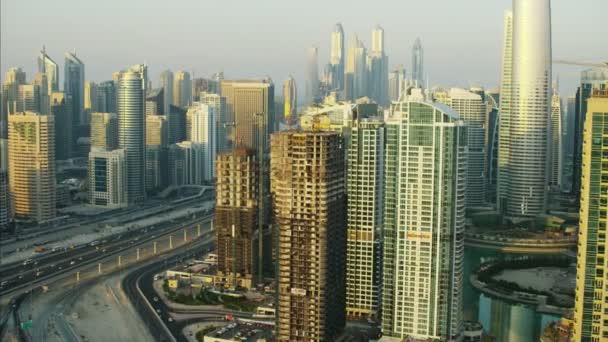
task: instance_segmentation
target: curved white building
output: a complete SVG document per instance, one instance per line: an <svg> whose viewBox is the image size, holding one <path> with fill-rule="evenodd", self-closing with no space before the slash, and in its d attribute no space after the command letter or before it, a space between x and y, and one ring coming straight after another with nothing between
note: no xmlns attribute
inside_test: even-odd
<svg viewBox="0 0 608 342"><path fill-rule="evenodd" d="M145 201L145 91L147 76L147 68L144 64L131 67L128 71L121 72L118 83L118 141L119 147L125 150L127 166L127 198L129 203L135 203Z"/></svg>
<svg viewBox="0 0 608 342"><path fill-rule="evenodd" d="M509 135L501 134L501 138L508 139L508 177L500 177L500 182L509 182L507 187L504 183L498 187L507 190L502 202L506 216L518 218L533 217L543 212L546 200L546 189L550 159L548 157L548 140L550 132L551 97L551 33L550 0L513 0L513 7L511 100L509 112L502 115L508 115Z"/></svg>

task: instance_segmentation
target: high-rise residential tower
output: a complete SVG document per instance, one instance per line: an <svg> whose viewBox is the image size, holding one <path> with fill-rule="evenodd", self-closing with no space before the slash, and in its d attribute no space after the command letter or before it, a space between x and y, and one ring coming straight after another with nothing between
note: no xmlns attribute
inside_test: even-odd
<svg viewBox="0 0 608 342"><path fill-rule="evenodd" d="M388 75L388 95L389 101L398 101L401 97L402 94L405 89L406 76L406 72L403 66L399 66L399 67L392 71Z"/></svg>
<svg viewBox="0 0 608 342"><path fill-rule="evenodd" d="M510 116L512 96L512 65L513 47L512 43L513 19L513 11L506 11L504 15L504 22L503 45L502 68L499 107L498 133L497 176L497 207L501 208L505 206L509 188L509 163L510 155L509 151L510 143Z"/></svg>
<svg viewBox="0 0 608 342"><path fill-rule="evenodd" d="M216 160L215 167L217 176L215 184L216 202L214 220L214 227L216 234L216 242L218 258L218 271L232 280L242 277L250 277L254 274L253 245L254 232L257 228L258 208L258 167L255 150L237 146L233 151L219 154Z"/></svg>
<svg viewBox="0 0 608 342"><path fill-rule="evenodd" d="M580 230L578 242L578 249L575 306L574 311L574 335L571 341L587 341L596 342L605 341L608 337L608 306L606 284L608 284L608 274L606 270L606 260L608 248L608 241L605 237L608 224L608 90L594 90L587 104L587 113L583 131L581 192L580 205Z"/></svg>
<svg viewBox="0 0 608 342"><path fill-rule="evenodd" d="M52 92L50 100L50 113L54 116L55 148L55 160L65 160L71 158L73 141L72 134L72 117L71 112L73 108L70 104L70 101L65 92Z"/></svg>
<svg viewBox="0 0 608 342"><path fill-rule="evenodd" d="M344 88L345 100L349 101L353 101L361 97L368 95L367 90L367 50L363 44L355 34L351 40L346 58L345 73L344 80L345 84Z"/></svg>
<svg viewBox="0 0 608 342"><path fill-rule="evenodd" d="M380 306L381 274L381 235L383 218L384 169L384 126L382 120L378 119L355 118L352 123L350 141L347 153L348 166L347 175L347 218L346 283L346 309L348 317L378 317Z"/></svg>
<svg viewBox="0 0 608 342"><path fill-rule="evenodd" d="M188 107L192 101L192 83L190 73L185 71L178 71L174 74L173 83L173 100L172 104L184 108Z"/></svg>
<svg viewBox="0 0 608 342"><path fill-rule="evenodd" d="M341 23L337 23L335 26L331 36L331 41L330 64L332 68L332 89L336 89L340 90L344 89L344 71L345 61L344 38L344 31Z"/></svg>
<svg viewBox="0 0 608 342"><path fill-rule="evenodd" d="M200 102L208 106L213 109L215 115L216 125L215 129L216 133L216 153L229 152L228 131L229 125L227 117L227 113L226 98L215 93L209 93L205 92L200 94Z"/></svg>
<svg viewBox="0 0 608 342"><path fill-rule="evenodd" d="M43 48L40 52L38 59L38 72L46 75L48 96L53 91L59 91L59 68L57 64L47 55L44 45Z"/></svg>
<svg viewBox="0 0 608 342"><path fill-rule="evenodd" d="M169 108L173 103L173 74L170 70L166 70L160 73L160 81L161 85L159 85L163 88L164 102L163 100L164 107L163 114L168 116L169 112Z"/></svg>
<svg viewBox="0 0 608 342"><path fill-rule="evenodd" d="M285 80L283 89L284 109L284 118L286 122L288 122L294 119L297 111L297 88L296 83L294 78L290 75L287 80Z"/></svg>
<svg viewBox="0 0 608 342"><path fill-rule="evenodd" d="M52 115L45 115L33 112L22 112L9 115L9 189L11 201L11 207L17 219L40 222L54 218L56 213L55 168L55 146L54 119Z"/></svg>
<svg viewBox="0 0 608 342"><path fill-rule="evenodd" d="M550 121L551 127L550 144L549 145L551 154L550 155L549 176L548 183L549 185L558 189L561 187L562 165L562 104L561 97L557 89L554 89L552 96Z"/></svg>
<svg viewBox="0 0 608 342"><path fill-rule="evenodd" d="M502 63L508 63L511 58L511 65L503 65L503 85L510 72L510 83L502 90L506 93L501 95L501 107L499 139L506 140L499 149L498 207L509 218L532 218L543 212L546 206L546 190L548 177L550 120L551 110L551 33L550 0L529 1L525 0L513 0L511 52L506 51ZM509 102L507 110L503 107L503 101ZM505 40L505 49L509 41L508 36ZM508 15L504 24L509 25ZM509 34L507 25L505 35Z"/></svg>
<svg viewBox="0 0 608 342"><path fill-rule="evenodd" d="M199 102L195 102L189 107L187 115L191 118L191 128L190 141L199 145L203 155L202 157L204 162L203 171L203 179L208 182L214 181L213 180L215 172L213 165L216 157L216 121L214 108Z"/></svg>
<svg viewBox="0 0 608 342"><path fill-rule="evenodd" d="M226 98L227 114L226 126L231 126L232 133L229 138L229 145L233 147L240 145L254 149L258 149L261 145L266 146L270 134L276 130L274 118L274 85L271 79L264 79L260 80L225 80L221 81L221 96ZM264 146L263 150L268 150Z"/></svg>
<svg viewBox="0 0 608 342"><path fill-rule="evenodd" d="M21 68L10 68L5 74L5 80L2 89L2 101L0 101L2 108L0 108L0 139L4 139L8 137L8 115L17 112L17 105L19 97L19 86L26 83L26 75Z"/></svg>
<svg viewBox="0 0 608 342"><path fill-rule="evenodd" d="M376 26L372 31L372 48L369 57L369 90L369 96L377 103L382 106L386 106L388 103L388 58L385 53L384 43L385 45L384 31L380 26Z"/></svg>
<svg viewBox="0 0 608 342"><path fill-rule="evenodd" d="M466 204L468 208L480 207L484 205L486 196L485 177L486 154L485 150L486 116L486 106L482 96L474 92L459 88L451 88L448 93L448 100L446 104L450 106L460 117L467 125L468 148L466 178Z"/></svg>
<svg viewBox="0 0 608 342"><path fill-rule="evenodd" d="M118 121L116 113L106 113L96 112L91 114L91 129L90 133L91 148L97 148L109 151L118 148Z"/></svg>
<svg viewBox="0 0 608 342"><path fill-rule="evenodd" d="M383 335L403 340L412 339L445 341L457 340L462 333L464 239L465 217L466 146L466 126L455 111L443 104L425 101L421 89L413 89L408 97L392 105L390 115L386 122L386 139L383 261L382 322Z"/></svg>
<svg viewBox="0 0 608 342"><path fill-rule="evenodd" d="M424 87L425 78L424 73L424 52L420 38L417 38L412 48L412 81L419 87Z"/></svg>
<svg viewBox="0 0 608 342"><path fill-rule="evenodd" d="M307 66L306 93L305 91L306 100L309 105L314 103L320 100L319 97L320 92L319 89L319 80L318 57L318 47L314 46L307 49Z"/></svg>
<svg viewBox="0 0 608 342"><path fill-rule="evenodd" d="M76 56L75 52L65 52L64 79L64 91L69 99L71 105L72 125L76 126L89 124L89 120L84 109L84 102L85 68L84 63Z"/></svg>
<svg viewBox="0 0 608 342"><path fill-rule="evenodd" d="M118 106L118 142L119 148L124 149L127 167L127 197L129 203L139 203L145 201L145 99L147 79L147 65L136 65L120 73L118 81L118 98L117 102Z"/></svg>
<svg viewBox="0 0 608 342"><path fill-rule="evenodd" d="M345 163L342 137L338 133L328 132L305 132L287 131L273 134L271 138L271 159L270 170L274 225L278 230L277 308L276 338L279 342L302 341L334 341L345 324L345 276L346 220Z"/></svg>
<svg viewBox="0 0 608 342"><path fill-rule="evenodd" d="M582 166L581 162L582 154L582 143L583 129L586 118L587 110L587 101L591 96L594 89L604 89L608 88L608 69L598 69L585 70L581 72L581 83L576 94L574 126L574 146L572 180L572 189L575 194L579 194L580 188L581 170Z"/></svg>

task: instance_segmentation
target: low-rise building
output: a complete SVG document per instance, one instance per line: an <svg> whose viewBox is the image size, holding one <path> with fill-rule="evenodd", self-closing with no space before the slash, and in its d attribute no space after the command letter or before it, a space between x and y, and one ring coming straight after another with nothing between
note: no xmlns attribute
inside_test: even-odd
<svg viewBox="0 0 608 342"><path fill-rule="evenodd" d="M234 341L249 342L259 342L274 341L272 329L273 329L271 325L267 325L255 323L240 323L234 322L213 331L205 335L203 341L206 342L230 342Z"/></svg>

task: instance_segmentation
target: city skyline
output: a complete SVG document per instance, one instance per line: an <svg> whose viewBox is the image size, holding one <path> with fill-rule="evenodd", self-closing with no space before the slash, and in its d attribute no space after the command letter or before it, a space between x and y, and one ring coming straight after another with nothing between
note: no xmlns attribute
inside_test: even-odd
<svg viewBox="0 0 608 342"><path fill-rule="evenodd" d="M437 84L467 86L481 85L489 89L497 87L499 83L502 42L502 14L509 6L510 1L490 2L477 0L467 4L436 1L408 5L408 11L436 14L435 6L440 3L449 17L440 16L442 23L435 29L425 23L431 15L413 16L406 21L400 16L385 14L399 12L388 6L376 8L377 17L367 15L371 9L364 7L339 11L336 4L316 15L317 20L296 25L288 21L282 26L266 24L248 26L267 18L269 23L281 24L286 19L268 14L262 14L250 4L242 3L234 7L213 3L214 8L201 12L198 5L192 2L182 3L182 14L188 16L198 13L216 13L212 16L202 16L200 20L166 17L174 31L139 30L143 19L116 20L122 24L109 27L101 19L112 10L112 17L121 18L139 5L136 1L118 5L110 1L91 11L88 6L75 6L73 1L65 0L64 5L72 4L69 19L65 24L60 19L45 28L46 34L42 37L14 21L30 22L41 15L67 16L57 9L65 7L45 3L37 4L35 8L26 2L6 1L2 3L1 37L3 44L0 61L2 75L12 66L21 66L31 79L36 69L36 53L45 45L48 53L59 65L64 53L74 49L87 67L87 78L94 81L109 80L112 72L125 66L146 62L150 68L150 77L156 87L160 72L165 69L194 71L193 77L208 76L223 69L230 79L269 76L277 83L292 73L302 90L305 82L306 48L314 44L319 46L319 60L322 65L330 60L331 33L336 23L342 23L346 43L356 33L367 47L371 47L371 30L379 23L386 31L386 52L390 58L389 71L401 63L411 71L411 47L417 37L421 37L425 51L425 69L431 86ZM554 58L593 61L608 55L608 47L598 43L608 30L601 26L601 13L608 11L608 3L587 0L579 3L557 2L552 5ZM554 74L560 76L562 93L571 93L579 82L580 67L555 65ZM210 25L228 11L236 11L231 15L242 20L239 25L231 26L221 23ZM146 3L148 20L165 13L165 6ZM470 8L487 14L473 21L461 20L458 14L466 17ZM310 15L316 7L293 4L302 16ZM103 39L95 39L95 45L82 39L86 36L102 35ZM158 49L158 42L169 44L172 49ZM179 44L173 41L172 34L180 34ZM139 40L131 39L127 32L135 33ZM60 65L60 82L63 82L63 65ZM485 48L484 53L469 54L481 48ZM78 30L70 30L76 25L83 26ZM258 52L271 49L273 54ZM448 26L450 30L442 30L442 26ZM245 39L244 32L252 36Z"/></svg>

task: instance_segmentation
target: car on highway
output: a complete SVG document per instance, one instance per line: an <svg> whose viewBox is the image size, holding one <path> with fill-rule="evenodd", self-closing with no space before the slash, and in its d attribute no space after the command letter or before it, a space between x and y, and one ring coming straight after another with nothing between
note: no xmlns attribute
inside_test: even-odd
<svg viewBox="0 0 608 342"><path fill-rule="evenodd" d="M70 263L70 265L75 265L76 263L76 261L72 260Z"/></svg>
<svg viewBox="0 0 608 342"><path fill-rule="evenodd" d="M2 288L6 287L9 283L8 281L2 281L0 284L0 288Z"/></svg>
<svg viewBox="0 0 608 342"><path fill-rule="evenodd" d="M24 267L25 266L29 265L33 263L33 260L31 259L27 259L22 263Z"/></svg>

